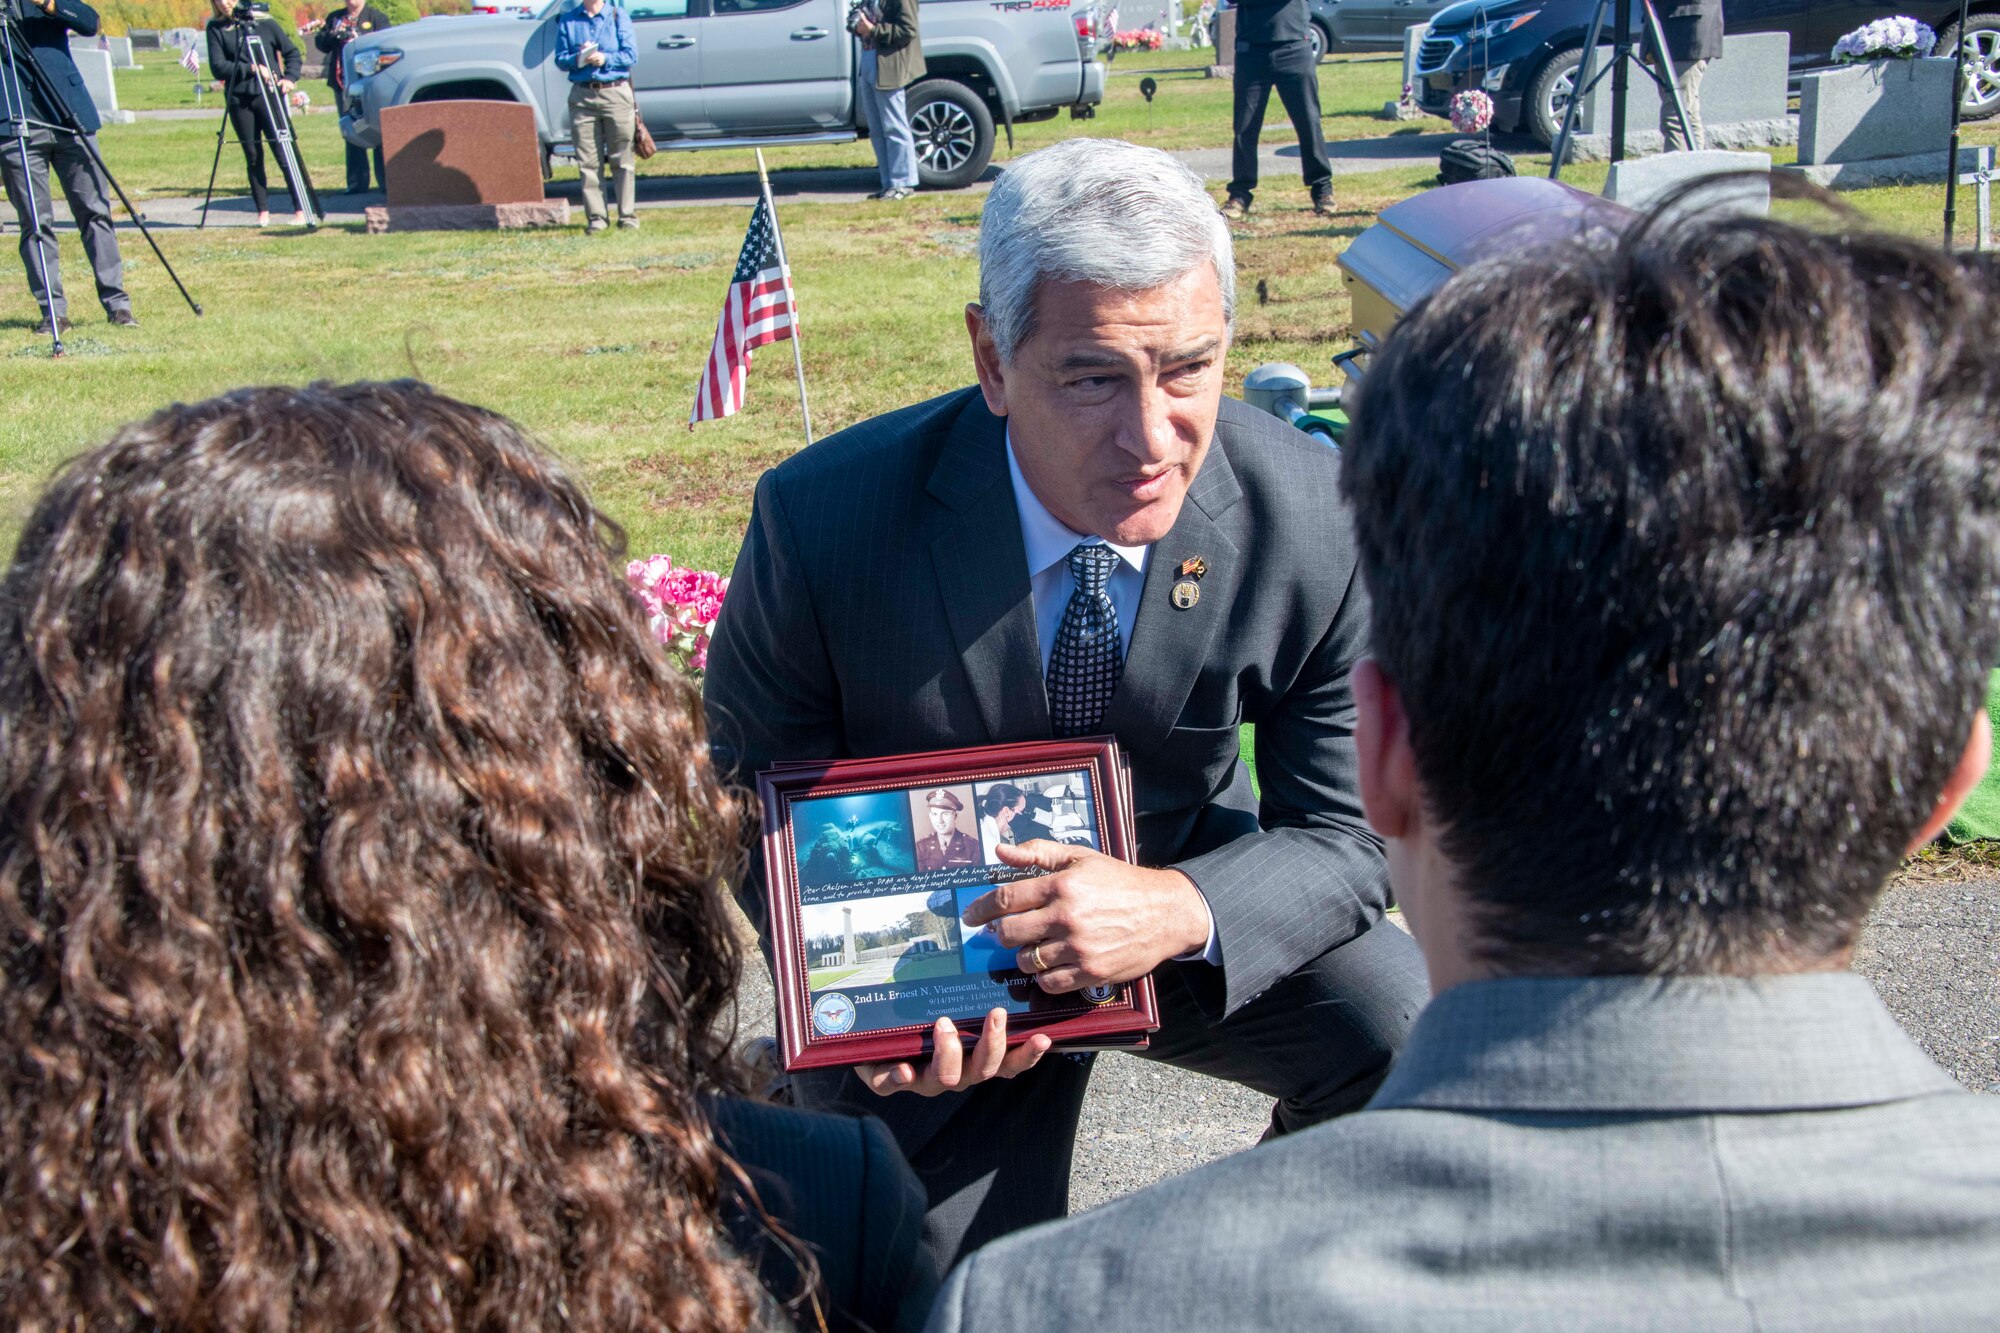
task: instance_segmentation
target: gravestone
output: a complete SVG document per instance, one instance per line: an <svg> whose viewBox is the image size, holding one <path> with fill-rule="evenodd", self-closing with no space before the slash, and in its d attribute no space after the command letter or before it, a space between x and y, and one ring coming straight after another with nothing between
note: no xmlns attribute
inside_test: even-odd
<svg viewBox="0 0 2000 1333"><path fill-rule="evenodd" d="M1949 137L1955 61L1943 57L1918 60L1887 60L1806 76L1801 82L1799 164L1814 165L1906 156L1939 150Z"/></svg>
<svg viewBox="0 0 2000 1333"><path fill-rule="evenodd" d="M1237 13L1233 4L1230 8L1217 10L1212 22L1215 62L1206 70L1209 78L1232 78L1236 39Z"/></svg>
<svg viewBox="0 0 2000 1333"><path fill-rule="evenodd" d="M159 51L162 47L162 36L158 30L135 28L130 30L130 38L133 51Z"/></svg>
<svg viewBox="0 0 2000 1333"><path fill-rule="evenodd" d="M1789 36L1783 32L1725 37L1723 57L1707 65L1698 99L1706 146L1713 149L1746 148L1792 143L1800 134L1788 112ZM1662 94L1655 81L1635 65L1628 70L1626 150L1628 155L1662 152L1665 143L1658 129ZM1607 73L1580 107L1570 160L1594 161L1609 158L1612 111L1613 76ZM1592 69L1603 70L1609 63L1612 47L1600 46Z"/></svg>
<svg viewBox="0 0 2000 1333"><path fill-rule="evenodd" d="M165 31L161 39L164 44L178 51L194 48L201 52L205 62L206 40L204 35L200 30L189 28L176 28Z"/></svg>
<svg viewBox="0 0 2000 1333"><path fill-rule="evenodd" d="M130 37L107 37L106 46L111 58L111 63L114 69L138 69L134 56L134 43Z"/></svg>
<svg viewBox="0 0 2000 1333"><path fill-rule="evenodd" d="M136 119L132 114L118 109L111 55L108 51L91 47L72 47L70 53L101 120L107 123L128 123Z"/></svg>
<svg viewBox="0 0 2000 1333"><path fill-rule="evenodd" d="M1688 203L1699 211L1762 216L1769 212L1771 160L1767 154L1755 151L1706 150L1665 153L1611 164L1603 197L1643 213L1683 184L1698 178L1729 173L1755 173L1755 179L1742 175L1709 188Z"/></svg>
<svg viewBox="0 0 2000 1333"><path fill-rule="evenodd" d="M366 210L369 231L508 228L567 224L569 209L567 200L544 198L538 134L533 109L517 103L455 99L384 108L381 119L388 205Z"/></svg>
<svg viewBox="0 0 2000 1333"><path fill-rule="evenodd" d="M1429 30L1428 23L1405 27L1402 62L1402 81L1397 99L1387 103L1378 114L1378 118L1390 120L1410 120L1419 118L1424 114L1418 104L1417 90L1417 58L1424 36Z"/></svg>

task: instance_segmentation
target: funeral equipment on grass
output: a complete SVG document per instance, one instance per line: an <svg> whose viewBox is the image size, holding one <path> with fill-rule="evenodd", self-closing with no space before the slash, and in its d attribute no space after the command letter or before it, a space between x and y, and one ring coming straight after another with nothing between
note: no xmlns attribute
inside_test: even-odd
<svg viewBox="0 0 2000 1333"><path fill-rule="evenodd" d="M1521 177L1468 182L1429 190L1388 208L1336 260L1350 296L1356 346L1331 358L1349 382L1363 374L1368 356L1406 311L1466 264L1596 232L1620 230L1637 216L1630 209L1559 182ZM1346 417L1340 407L1342 387L1314 388L1303 370L1281 362L1258 367L1245 380L1243 400L1336 445L1345 433Z"/></svg>

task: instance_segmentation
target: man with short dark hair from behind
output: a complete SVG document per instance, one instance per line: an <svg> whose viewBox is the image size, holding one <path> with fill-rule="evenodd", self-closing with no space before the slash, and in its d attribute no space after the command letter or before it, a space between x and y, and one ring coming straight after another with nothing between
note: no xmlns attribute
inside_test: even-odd
<svg viewBox="0 0 2000 1333"><path fill-rule="evenodd" d="M1867 912L1903 855L1935 835L1984 771L1991 741L1981 701L2000 642L2000 282L1986 263L1884 236L1818 234L1766 219L1688 219L1467 269L1407 317L1363 380L1343 472L1373 611L1372 656L1355 667L1361 794L1430 975L1434 997L1368 1108L1074 1218L999 1241L958 1267L931 1321L936 1331L998 1327L1025 1312L1057 1329L1990 1327L2000 1304L2000 1101L1963 1092L1900 1031L1867 982L1846 970Z"/></svg>

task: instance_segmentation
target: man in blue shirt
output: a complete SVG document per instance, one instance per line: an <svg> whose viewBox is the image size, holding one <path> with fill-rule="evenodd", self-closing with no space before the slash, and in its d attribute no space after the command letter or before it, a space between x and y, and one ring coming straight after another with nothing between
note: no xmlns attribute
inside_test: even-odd
<svg viewBox="0 0 2000 1333"><path fill-rule="evenodd" d="M568 102L573 122L573 141L581 174L588 235L605 231L608 213L600 181L600 159L608 155L615 178L620 228L636 229L633 143L638 110L629 77L636 58L632 25L626 12L601 0L587 0L562 15L557 24L555 63L569 74L571 85Z"/></svg>

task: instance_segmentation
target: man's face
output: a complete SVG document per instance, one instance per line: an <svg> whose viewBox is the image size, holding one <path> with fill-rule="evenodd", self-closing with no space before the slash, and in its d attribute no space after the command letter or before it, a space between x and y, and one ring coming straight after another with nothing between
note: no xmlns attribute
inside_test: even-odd
<svg viewBox="0 0 2000 1333"><path fill-rule="evenodd" d="M1036 295L1036 331L1016 348L1013 364L1002 364L976 306L966 312L982 388L991 411L1006 417L1022 475L1049 511L1072 530L1123 545L1148 545L1169 533L1208 448L1219 406L1228 333L1219 286L1213 267L1204 263L1174 282L1142 292L1122 292L1084 283L1044 283Z"/></svg>
<svg viewBox="0 0 2000 1333"><path fill-rule="evenodd" d="M940 839L947 839L952 832L955 820L955 813L947 808L930 807L928 812L931 825Z"/></svg>

